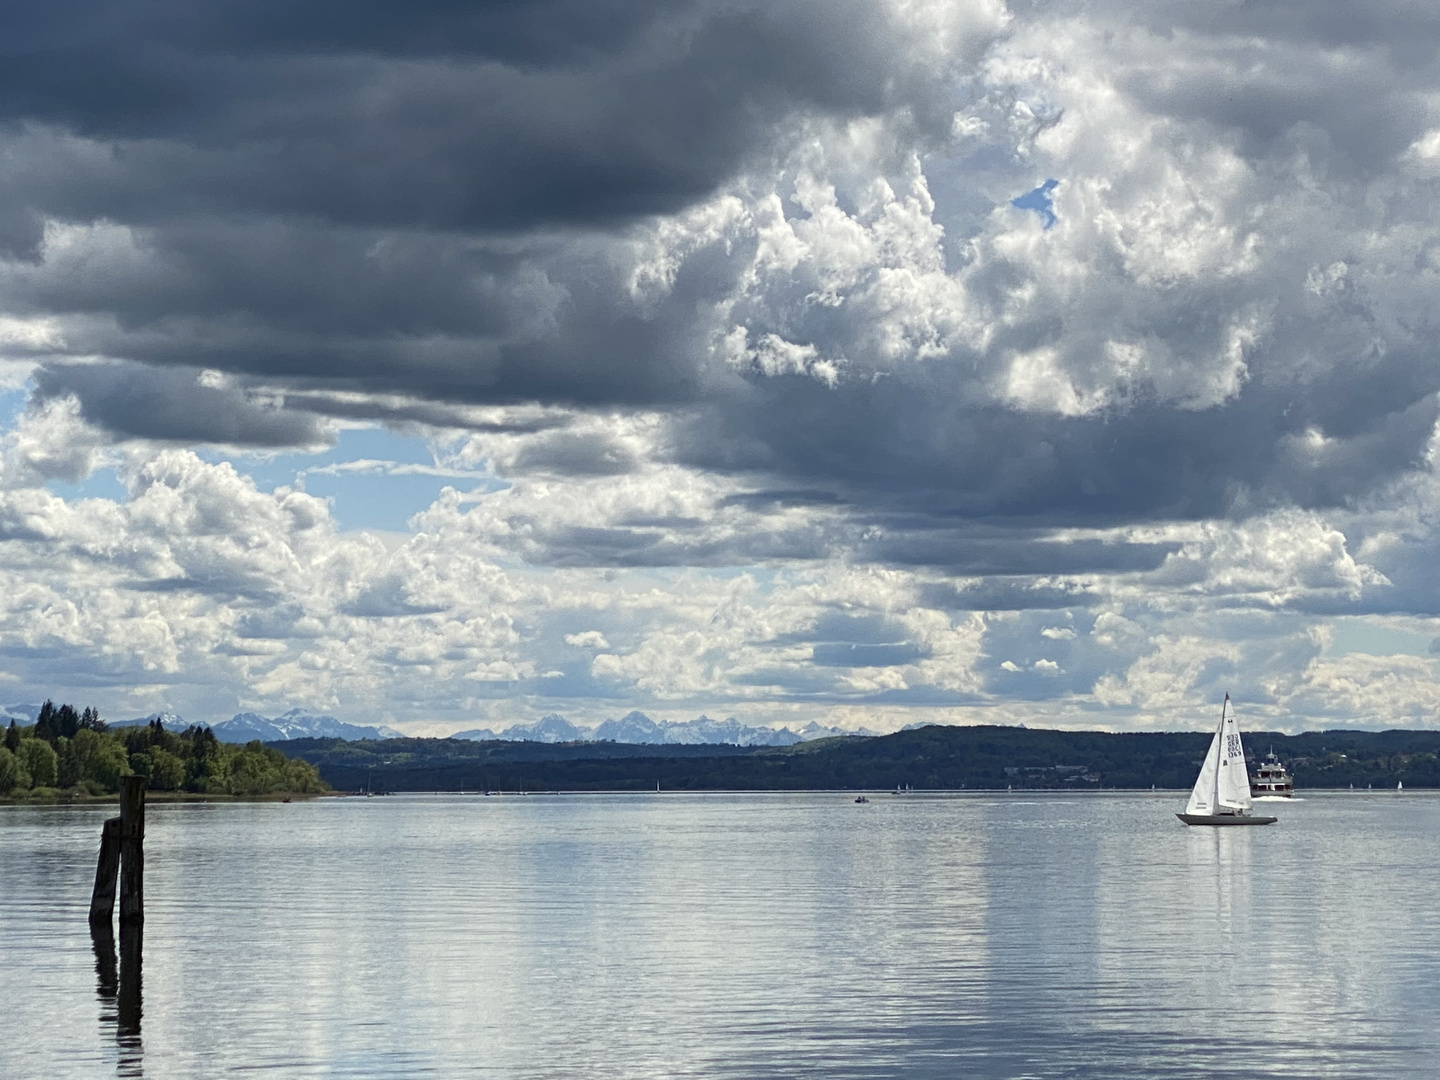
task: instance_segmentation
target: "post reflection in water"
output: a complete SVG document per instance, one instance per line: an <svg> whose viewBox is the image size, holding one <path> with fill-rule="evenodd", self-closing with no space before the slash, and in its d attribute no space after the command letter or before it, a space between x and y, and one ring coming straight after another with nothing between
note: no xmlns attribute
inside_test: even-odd
<svg viewBox="0 0 1440 1080"><path fill-rule="evenodd" d="M92 943L95 956L95 968L97 979L97 994L102 1004L101 1023L115 1023L116 1015L112 1010L116 1004L119 982L114 935L110 922L91 922Z"/></svg>
<svg viewBox="0 0 1440 1080"><path fill-rule="evenodd" d="M121 924L118 966L114 930L109 922L99 921L90 924L97 982L97 995L101 1003L100 1020L102 1030L113 1027L118 1048L117 1075L123 1077L139 1077L143 1075L143 1050L141 1037L142 1001L142 964L143 922L127 922Z"/></svg>

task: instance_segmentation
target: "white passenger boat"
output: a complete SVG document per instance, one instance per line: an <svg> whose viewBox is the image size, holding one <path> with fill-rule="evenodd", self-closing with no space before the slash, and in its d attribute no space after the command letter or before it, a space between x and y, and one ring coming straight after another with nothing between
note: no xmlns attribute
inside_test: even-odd
<svg viewBox="0 0 1440 1080"><path fill-rule="evenodd" d="M1255 798L1268 797L1293 798L1293 780L1283 764L1276 757L1272 748L1256 769L1249 782L1252 794Z"/></svg>

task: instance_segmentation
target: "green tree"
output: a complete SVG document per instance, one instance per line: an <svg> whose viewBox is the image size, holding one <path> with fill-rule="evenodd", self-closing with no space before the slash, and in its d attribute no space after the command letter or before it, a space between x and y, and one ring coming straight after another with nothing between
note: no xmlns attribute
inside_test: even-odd
<svg viewBox="0 0 1440 1080"><path fill-rule="evenodd" d="M53 787L57 780L58 758L54 749L47 743L38 739L22 739L17 757L31 777L33 787Z"/></svg>
<svg viewBox="0 0 1440 1080"><path fill-rule="evenodd" d="M80 764L71 738L58 738L56 747L58 760L57 769L57 786L61 788L70 788L79 782L81 775Z"/></svg>
<svg viewBox="0 0 1440 1080"><path fill-rule="evenodd" d="M81 728L70 742L76 756L81 778L90 777L93 761L101 743L110 741L105 740L92 729Z"/></svg>
<svg viewBox="0 0 1440 1080"><path fill-rule="evenodd" d="M80 716L73 707L67 704L63 704L55 711L54 726L55 734L59 737L69 738L73 736L79 727Z"/></svg>
<svg viewBox="0 0 1440 1080"><path fill-rule="evenodd" d="M50 742L55 736L54 726L55 708L52 701L47 699L40 708L33 730L33 737Z"/></svg>
<svg viewBox="0 0 1440 1080"><path fill-rule="evenodd" d="M85 778L94 781L109 793L118 790L121 778L130 772L125 750L117 741L107 738L100 742L90 763Z"/></svg>
<svg viewBox="0 0 1440 1080"><path fill-rule="evenodd" d="M157 790L176 790L184 784L186 776L185 762L179 757L160 747L154 747L149 752L150 763L149 784Z"/></svg>
<svg viewBox="0 0 1440 1080"><path fill-rule="evenodd" d="M229 790L234 795L253 795L267 792L265 761L261 754L249 751L251 746L259 747L259 743L252 743L237 752L230 762L229 777Z"/></svg>
<svg viewBox="0 0 1440 1080"><path fill-rule="evenodd" d="M150 753L145 750L132 750L128 756L129 770L134 774L142 777L149 781L151 776L152 762Z"/></svg>
<svg viewBox="0 0 1440 1080"><path fill-rule="evenodd" d="M19 747L21 736L15 720L12 719L6 731L4 743L5 748L13 754Z"/></svg>
<svg viewBox="0 0 1440 1080"><path fill-rule="evenodd" d="M20 767L14 754L8 748L0 747L0 795L6 795L20 785Z"/></svg>

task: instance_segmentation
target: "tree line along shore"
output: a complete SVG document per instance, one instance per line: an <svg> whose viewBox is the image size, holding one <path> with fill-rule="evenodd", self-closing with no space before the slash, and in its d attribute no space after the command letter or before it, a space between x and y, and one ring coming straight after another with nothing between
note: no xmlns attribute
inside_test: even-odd
<svg viewBox="0 0 1440 1080"><path fill-rule="evenodd" d="M418 791L505 791L666 790L792 790L819 789L1012 790L1188 789L1193 783L1213 732L1112 733L1003 727L934 725L886 736L832 738L786 747L632 745L598 742L554 744L446 739L395 739L383 740L299 739L271 745L312 763L335 790ZM1440 787L1440 731L1406 730L1374 732L1350 730L1288 734L1259 732L1244 736L1251 767L1272 748L1292 771L1297 789L1430 788Z"/></svg>
<svg viewBox="0 0 1440 1080"><path fill-rule="evenodd" d="M79 711L67 704L57 706L46 700L33 725L23 726L12 719L0 744L0 801L77 801L115 796L123 776L140 775L152 791L181 795L248 797L288 794L318 794L328 790L314 765L257 742L242 745L222 743L208 728L192 726L182 731L168 731L158 719L146 725L109 728L92 707Z"/></svg>

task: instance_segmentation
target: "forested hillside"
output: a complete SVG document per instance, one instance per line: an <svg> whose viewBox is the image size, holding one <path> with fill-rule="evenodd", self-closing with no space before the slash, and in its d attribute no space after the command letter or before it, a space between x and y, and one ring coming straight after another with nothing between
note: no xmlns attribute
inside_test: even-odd
<svg viewBox="0 0 1440 1080"><path fill-rule="evenodd" d="M932 726L882 737L829 739L782 748L666 748L605 743L540 744L424 739L366 741L300 740L279 744L316 765L322 777L336 789L417 790L653 790L658 782L663 789L720 790L883 789L909 785L916 789L1014 789L1189 788L1212 736L1208 733L1112 733L989 726ZM1252 761L1272 748L1293 770L1297 787L1393 787L1400 781L1410 788L1440 787L1440 731L1329 731L1292 736L1260 732L1245 736Z"/></svg>

